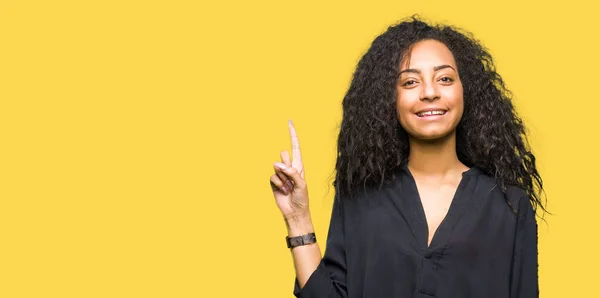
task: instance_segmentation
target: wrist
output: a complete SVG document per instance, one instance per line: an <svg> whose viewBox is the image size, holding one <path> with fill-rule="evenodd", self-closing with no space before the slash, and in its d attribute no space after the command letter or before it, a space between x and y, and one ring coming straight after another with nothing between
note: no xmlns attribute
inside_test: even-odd
<svg viewBox="0 0 600 298"><path fill-rule="evenodd" d="M284 216L289 237L293 237L307 234L314 233L314 229L311 217L307 211L306 213L301 213L290 215Z"/></svg>

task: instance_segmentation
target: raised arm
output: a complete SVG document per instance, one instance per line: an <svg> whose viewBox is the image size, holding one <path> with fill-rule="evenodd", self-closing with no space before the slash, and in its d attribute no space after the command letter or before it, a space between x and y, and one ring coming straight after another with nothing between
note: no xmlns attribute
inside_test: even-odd
<svg viewBox="0 0 600 298"><path fill-rule="evenodd" d="M344 245L343 211L341 202L336 195L333 207L325 254L322 259L318 243L314 243L291 248L292 255L296 272L296 278L293 294L298 297L308 297L315 298L320 297L337 298L346 297L346 259ZM309 209L307 187L304 178L304 171L298 138L294 127L290 120L289 127L292 146L292 161L287 151L281 152L281 163L274 163L275 173L271 176L270 183L278 206L283 215L287 228L289 238L314 232Z"/></svg>
<svg viewBox="0 0 600 298"><path fill-rule="evenodd" d="M281 151L281 162L275 163L274 166L275 173L270 178L270 182L277 205L282 213L287 227L289 237L292 237L314 233L309 207L309 203L307 186L304 177L304 170L298 137L293 123L290 121L288 125L291 139L292 149L292 161L287 151ZM302 288L306 282L317 267L321 259L321 252L318 243L315 243L296 247L291 249L298 282ZM283 241L281 245L285 245Z"/></svg>

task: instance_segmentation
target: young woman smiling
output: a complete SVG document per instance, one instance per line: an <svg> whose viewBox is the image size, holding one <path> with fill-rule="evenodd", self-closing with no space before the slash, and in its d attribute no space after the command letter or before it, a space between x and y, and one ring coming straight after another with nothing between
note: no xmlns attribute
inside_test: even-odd
<svg viewBox="0 0 600 298"><path fill-rule="evenodd" d="M291 249L296 271L294 294L298 297L503 297L538 297L536 209L545 210L541 202L542 180L536 168L535 157L530 151L522 121L514 110L509 92L495 69L491 55L470 35L450 26L430 25L414 17L391 27L376 39L359 63L343 102L343 116L338 141L338 154L336 163L335 196L325 253L323 258L315 236L309 209L308 193L298 138L291 122L292 156L284 150L270 180L274 196L288 228L288 245Z"/></svg>

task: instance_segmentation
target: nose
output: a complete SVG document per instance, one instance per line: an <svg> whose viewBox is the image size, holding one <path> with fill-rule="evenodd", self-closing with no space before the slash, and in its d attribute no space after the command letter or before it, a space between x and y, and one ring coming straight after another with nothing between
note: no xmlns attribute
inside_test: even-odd
<svg viewBox="0 0 600 298"><path fill-rule="evenodd" d="M421 91L421 98L419 98L423 101L427 100L430 101L434 100L439 99L439 91L435 83L431 82L424 82L423 87Z"/></svg>

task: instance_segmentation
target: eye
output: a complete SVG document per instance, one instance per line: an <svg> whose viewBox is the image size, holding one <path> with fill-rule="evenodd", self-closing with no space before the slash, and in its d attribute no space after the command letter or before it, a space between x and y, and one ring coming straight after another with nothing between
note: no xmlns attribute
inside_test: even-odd
<svg viewBox="0 0 600 298"><path fill-rule="evenodd" d="M443 77L439 80L446 83L449 83L455 81L451 78L446 76L444 77Z"/></svg>
<svg viewBox="0 0 600 298"><path fill-rule="evenodd" d="M414 80L409 80L405 82L401 85L404 86L411 86L415 84L417 82Z"/></svg>

